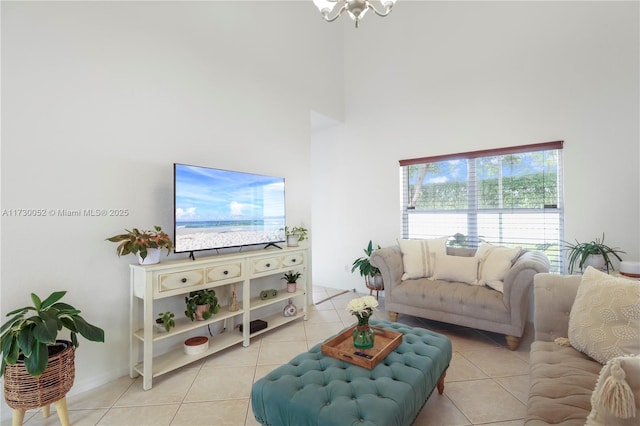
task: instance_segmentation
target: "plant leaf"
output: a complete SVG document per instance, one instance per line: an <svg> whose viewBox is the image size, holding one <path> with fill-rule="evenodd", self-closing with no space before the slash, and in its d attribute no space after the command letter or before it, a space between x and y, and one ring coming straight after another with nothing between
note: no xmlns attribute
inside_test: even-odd
<svg viewBox="0 0 640 426"><path fill-rule="evenodd" d="M6 330L13 326L13 324L20 320L24 315L24 312L21 312L21 313L15 316L9 320L4 324L2 326L0 329L0 333L4 333L5 331ZM9 315L8 313L7 316Z"/></svg>
<svg viewBox="0 0 640 426"><path fill-rule="evenodd" d="M31 298L33 303L36 310L39 311L41 307L41 300L36 294L32 293L31 294Z"/></svg>
<svg viewBox="0 0 640 426"><path fill-rule="evenodd" d="M40 309L44 309L52 305L63 297L66 293L66 291L56 291L49 296L42 302L41 307Z"/></svg>
<svg viewBox="0 0 640 426"><path fill-rule="evenodd" d="M45 318L41 318L35 317L33 319L35 326L33 330L33 335L36 340L42 343L54 343L57 335L58 327L58 322L57 318L49 316L48 319L45 315ZM40 313L44 315L44 312Z"/></svg>
<svg viewBox="0 0 640 426"><path fill-rule="evenodd" d="M73 320L79 333L88 340L98 342L104 342L104 331L100 328L90 324L83 318L80 316L74 316Z"/></svg>
<svg viewBox="0 0 640 426"><path fill-rule="evenodd" d="M17 344L16 339L12 338L15 336L9 336L3 343L2 347L3 359L9 364L15 364L18 358L19 354L19 348Z"/></svg>
<svg viewBox="0 0 640 426"><path fill-rule="evenodd" d="M29 374L35 377L39 377L43 373L47 366L48 362L48 351L47 344L44 343L40 343L35 345L34 349L30 357L25 357L25 368Z"/></svg>

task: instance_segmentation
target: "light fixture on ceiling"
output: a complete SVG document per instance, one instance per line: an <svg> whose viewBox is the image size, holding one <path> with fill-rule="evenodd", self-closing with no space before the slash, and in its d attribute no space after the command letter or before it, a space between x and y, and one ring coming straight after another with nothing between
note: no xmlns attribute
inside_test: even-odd
<svg viewBox="0 0 640 426"><path fill-rule="evenodd" d="M396 1L396 0L312 0L326 21L331 22L337 19L343 12L347 11L349 15L355 22L356 29L359 25L359 22L364 16L369 9L373 10L376 14L383 17L388 15L391 11Z"/></svg>

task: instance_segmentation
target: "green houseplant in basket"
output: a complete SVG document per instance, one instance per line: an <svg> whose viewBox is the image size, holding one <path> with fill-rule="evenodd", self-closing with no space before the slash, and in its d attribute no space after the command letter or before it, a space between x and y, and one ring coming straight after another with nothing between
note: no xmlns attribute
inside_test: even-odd
<svg viewBox="0 0 640 426"><path fill-rule="evenodd" d="M64 425L63 416L67 417L65 395L72 386L75 375L74 358L75 348L79 346L78 334L91 341L104 342L104 330L89 323L80 315L81 311L70 305L60 301L65 295L67 291L56 291L43 300L35 294L30 294L33 305L13 310L6 315L10 318L0 328L0 348L2 355L2 362L0 375L4 375L5 387L5 399L8 405L14 409L14 425L23 418L25 410L45 406L55 402L58 407L58 413ZM70 332L70 340L58 340L58 333L64 328Z"/></svg>
<svg viewBox="0 0 640 426"><path fill-rule="evenodd" d="M353 262L351 271L352 273L357 270L364 278L366 287L370 289L370 295L375 290L377 295L379 291L384 290L384 284L379 269L370 263L370 257L374 250L382 248L378 245L375 249L372 242L371 239L364 251L365 256L358 258Z"/></svg>

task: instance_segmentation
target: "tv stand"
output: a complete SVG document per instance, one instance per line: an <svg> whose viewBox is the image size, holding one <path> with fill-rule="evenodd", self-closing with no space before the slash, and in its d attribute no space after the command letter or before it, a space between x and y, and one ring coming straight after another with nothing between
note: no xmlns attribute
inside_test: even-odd
<svg viewBox="0 0 640 426"><path fill-rule="evenodd" d="M284 247L204 257L200 257L196 260L182 259L165 261L152 265L130 265L130 284L131 288L129 373L130 377L143 376L143 390L151 389L154 378L234 345L250 346L250 339L294 321L307 318L309 256L307 247ZM172 305L180 305L189 292L203 289L214 289L221 305L219 312L206 321L191 321L180 313L184 305L176 312L175 325L169 332L155 328L155 319L170 299L176 300ZM195 355L184 355L183 350L183 340L196 334L207 335L210 325L214 335L209 338L209 347L205 352ZM289 293L282 279L283 274L291 271L302 272L296 291ZM257 319L263 320L269 324L266 329L250 333L250 322ZM290 317L283 316L283 310L288 303L290 298L298 308L297 315ZM261 290L278 289L276 297L264 300L260 297ZM237 297L237 304L233 303L235 293ZM241 324L244 331L238 331Z"/></svg>
<svg viewBox="0 0 640 426"><path fill-rule="evenodd" d="M190 259L194 261L196 260L194 254L194 253L195 252L191 251L188 257Z"/></svg>
<svg viewBox="0 0 640 426"><path fill-rule="evenodd" d="M268 249L270 247L274 247L280 249L281 249L283 248L274 243L268 243L264 248L264 249Z"/></svg>

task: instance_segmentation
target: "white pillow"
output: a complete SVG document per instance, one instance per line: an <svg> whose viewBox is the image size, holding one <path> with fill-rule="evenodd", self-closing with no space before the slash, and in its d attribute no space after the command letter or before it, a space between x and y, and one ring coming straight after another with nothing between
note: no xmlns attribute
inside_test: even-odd
<svg viewBox="0 0 640 426"><path fill-rule="evenodd" d="M455 256L437 254L433 279L437 279L449 281L461 282L471 284L477 284L478 261L477 257Z"/></svg>
<svg viewBox="0 0 640 426"><path fill-rule="evenodd" d="M515 259L521 254L521 248L511 248L500 246L495 246L482 242L476 253L476 257L478 258L480 263L478 277L479 284L486 285L500 292L504 292L504 279L511 268Z"/></svg>
<svg viewBox="0 0 640 426"><path fill-rule="evenodd" d="M569 318L568 338L572 346L577 350L586 354L602 364L615 357L636 354L640 354L640 282L624 278L614 277L589 266L583 275Z"/></svg>
<svg viewBox="0 0 640 426"><path fill-rule="evenodd" d="M434 267L434 256L438 253L446 254L446 242L449 237L441 237L443 238L415 240L411 239L397 239L402 255L404 273L401 280L423 278L427 278L432 276Z"/></svg>
<svg viewBox="0 0 640 426"><path fill-rule="evenodd" d="M399 239L398 242L402 255L404 273L402 277L402 280L426 277L430 276L429 265L429 253L427 240L415 240Z"/></svg>

